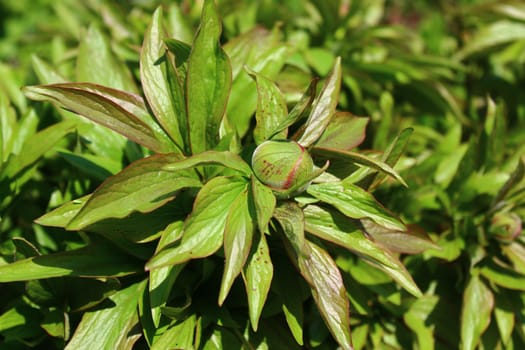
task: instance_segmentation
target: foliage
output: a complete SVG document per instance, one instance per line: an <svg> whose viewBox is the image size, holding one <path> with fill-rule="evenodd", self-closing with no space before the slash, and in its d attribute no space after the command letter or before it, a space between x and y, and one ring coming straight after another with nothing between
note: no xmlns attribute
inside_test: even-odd
<svg viewBox="0 0 525 350"><path fill-rule="evenodd" d="M509 349L525 347L525 242L523 233L525 170L523 79L525 7L518 1L463 0L454 2L309 0L265 1L183 1L168 4L157 1L108 2L103 0L50 2L0 2L5 20L0 45L0 87L0 282L4 299L0 306L0 349L47 348L83 348L94 343L103 348L246 348Z"/></svg>

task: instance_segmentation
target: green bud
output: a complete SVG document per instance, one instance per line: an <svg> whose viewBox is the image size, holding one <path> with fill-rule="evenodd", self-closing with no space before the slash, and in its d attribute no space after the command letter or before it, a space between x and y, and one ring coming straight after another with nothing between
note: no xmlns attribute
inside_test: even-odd
<svg viewBox="0 0 525 350"><path fill-rule="evenodd" d="M295 141L266 141L259 145L254 152L252 158L252 168L257 178L263 183L278 192L297 188L296 192L300 192L304 190L312 180L312 175L314 172L314 164L310 155L305 148Z"/></svg>
<svg viewBox="0 0 525 350"><path fill-rule="evenodd" d="M492 220L490 227L490 232L501 242L506 243L510 243L516 239L520 235L522 231L522 223L521 219L518 215L514 213L509 213L503 212L495 214Z"/></svg>

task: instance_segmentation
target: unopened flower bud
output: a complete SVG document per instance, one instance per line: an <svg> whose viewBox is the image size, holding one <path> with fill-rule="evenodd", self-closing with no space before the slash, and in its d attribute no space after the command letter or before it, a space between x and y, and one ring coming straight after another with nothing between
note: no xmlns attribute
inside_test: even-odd
<svg viewBox="0 0 525 350"><path fill-rule="evenodd" d="M275 141L272 140L264 142L257 147L252 156L252 168L257 178L264 184L277 191L287 190L299 186L297 192L300 192L306 188L310 182L314 169L314 164L312 158L305 148L296 142L292 141Z"/></svg>

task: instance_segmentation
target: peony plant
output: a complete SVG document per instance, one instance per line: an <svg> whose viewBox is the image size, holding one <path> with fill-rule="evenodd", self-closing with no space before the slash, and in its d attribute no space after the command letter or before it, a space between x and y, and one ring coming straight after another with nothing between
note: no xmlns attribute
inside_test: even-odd
<svg viewBox="0 0 525 350"><path fill-rule="evenodd" d="M141 146L149 156L135 161L103 182L93 193L69 202L38 218L37 224L85 233L86 245L67 252L29 258L0 266L0 282L35 280L56 277L88 278L99 282L102 296L79 307L88 310L108 299L114 307L99 307L83 315L66 348L77 350L96 343L102 348L125 348L142 339L150 348L231 348L264 343L273 348L294 348L321 338L338 344L342 349L352 349L350 309L351 288L347 290L338 257L361 260L382 271L412 295L421 296L420 291L383 234L396 233L416 253L432 245L422 234L413 234L402 220L378 203L369 190L388 178L405 183L393 168L407 142L411 129L404 130L380 156L355 151L364 138L367 119L337 110L342 71L339 57L318 92L315 79L292 108L273 80L287 59L287 48L270 34L255 30L220 46L221 29L214 0L205 0L199 28L191 45L164 34L161 8L156 11L146 33L140 56L141 95L86 82L29 86L24 89L27 98L52 103L109 128ZM306 318L320 318L324 321L326 333L305 329ZM281 322L287 324L291 332L278 337L275 329ZM229 310L244 309L247 318L234 317ZM69 304L64 309L65 314L80 308ZM248 50L261 50L255 61ZM108 332L91 331L104 326Z"/></svg>

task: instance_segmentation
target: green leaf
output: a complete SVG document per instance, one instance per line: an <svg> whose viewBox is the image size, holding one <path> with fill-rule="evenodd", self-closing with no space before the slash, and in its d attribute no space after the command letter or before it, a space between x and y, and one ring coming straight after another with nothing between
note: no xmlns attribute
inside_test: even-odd
<svg viewBox="0 0 525 350"><path fill-rule="evenodd" d="M224 114L232 82L232 73L228 57L219 44L221 28L214 0L206 0L203 6L201 23L195 38L188 63L187 80L187 101L189 128L192 154L196 154L212 148L219 142L219 127Z"/></svg>
<svg viewBox="0 0 525 350"><path fill-rule="evenodd" d="M317 141L324 131L335 113L336 107L339 101L339 94L342 74L341 63L341 59L339 56L335 62L331 73L324 84L322 90L313 105L311 113L306 123L305 130L297 142L306 147L311 145L316 141Z"/></svg>
<svg viewBox="0 0 525 350"><path fill-rule="evenodd" d="M436 307L439 301L439 297L435 295L426 295L416 300L411 306L409 310L404 314L403 318L408 327L414 332L417 338L417 349L433 350L435 345L435 340L433 326L429 324L428 319Z"/></svg>
<svg viewBox="0 0 525 350"><path fill-rule="evenodd" d="M234 127L237 134L241 137L245 136L249 129L251 120L256 109L257 101L257 91L255 83L243 67L247 67L270 80L275 79L285 63L289 50L280 39L281 34L276 30L270 32L259 26L231 40L225 44L224 48L231 60L233 75L233 81L231 89L231 93L227 107L227 117L230 125Z"/></svg>
<svg viewBox="0 0 525 350"><path fill-rule="evenodd" d="M286 257L276 262L279 269L275 270L274 282L271 290L278 294L282 300L282 304L281 308L284 314L288 326L297 344L304 345L303 335L304 319L303 303L310 298L310 291L307 284L305 284L301 276L297 274L297 271L294 266L285 261Z"/></svg>
<svg viewBox="0 0 525 350"><path fill-rule="evenodd" d="M140 69L142 86L149 105L159 123L177 146L181 150L185 150L185 142L188 136L185 102L183 88L176 71L171 65L170 55L166 55L166 47L164 42L165 36L162 25L162 8L159 6L153 15L152 21L145 34L140 57Z"/></svg>
<svg viewBox="0 0 525 350"><path fill-rule="evenodd" d="M492 261L488 261L483 263L480 267L479 273L492 282L500 286L510 289L514 290L525 291L525 275L519 273L515 271L505 267Z"/></svg>
<svg viewBox="0 0 525 350"><path fill-rule="evenodd" d="M463 297L463 303L461 317L461 342L463 350L474 350L479 343L482 335L489 325L490 321L490 315L494 306L494 297L492 293L478 275L472 275L465 289Z"/></svg>
<svg viewBox="0 0 525 350"><path fill-rule="evenodd" d="M268 232L268 225L270 221L276 206L276 198L271 189L263 184L253 175L251 185L252 195L254 203L257 220L258 229L261 234Z"/></svg>
<svg viewBox="0 0 525 350"><path fill-rule="evenodd" d="M273 275L273 265L271 259L267 242L264 233L260 232L257 236L255 244L253 244L252 251L243 269L243 278L248 299L249 315L253 331L257 331L259 320L269 292Z"/></svg>
<svg viewBox="0 0 525 350"><path fill-rule="evenodd" d="M500 334L502 343L507 346L510 342L515 325L515 316L514 311L519 308L517 305L513 305L513 299L509 296L507 291L502 291L500 290L498 294L495 295L496 299L496 302L494 310L494 314L499 332Z"/></svg>
<svg viewBox="0 0 525 350"><path fill-rule="evenodd" d="M75 217L68 223L67 230L79 230L102 219L113 218L123 218L135 211L148 212L160 207L175 197L178 190L188 187L201 187L200 183L193 175L191 171L182 170L176 174L170 171L162 170L165 166L180 160L181 155L173 154L155 155L135 162L118 174L107 179L93 194Z"/></svg>
<svg viewBox="0 0 525 350"><path fill-rule="evenodd" d="M373 196L361 188L351 184L335 182L329 183L313 184L308 187L307 192L316 198L335 207L344 214L355 219L362 219L367 218L386 228L396 230L405 231L406 227L401 221L396 218L377 202Z"/></svg>
<svg viewBox="0 0 525 350"><path fill-rule="evenodd" d="M177 69L181 65L187 62L188 59L191 52L191 45L179 40L172 38L165 38L164 41L166 46L170 52L172 52L175 57L175 62ZM174 6L175 9L178 6Z"/></svg>
<svg viewBox="0 0 525 350"><path fill-rule="evenodd" d="M308 205L303 210L305 217L305 230L310 233L322 239L329 241L346 248L359 255L376 261L380 264L395 268L397 264L393 263L394 257L387 251L383 249L367 237L362 230L359 224L350 220L339 212L325 209L315 205Z"/></svg>
<svg viewBox="0 0 525 350"><path fill-rule="evenodd" d="M104 156L112 159L116 161L121 161L124 156L124 149L127 142L126 138L115 131L111 130L100 124L94 123L89 120L71 112L68 110L57 108L58 113L66 120L74 120L78 125L78 130L82 137L88 141L87 146L94 154ZM63 77L52 67L36 56L33 56L33 67L41 84L67 83L67 79Z"/></svg>
<svg viewBox="0 0 525 350"><path fill-rule="evenodd" d="M341 274L335 263L330 256L325 250L310 242L304 241L310 252L309 256L298 255L298 264L302 275L311 287L313 297L322 317L329 329L331 333L342 348L348 350L353 349L351 341L349 307L349 303Z"/></svg>
<svg viewBox="0 0 525 350"><path fill-rule="evenodd" d="M224 236L224 243L225 265L219 295L218 304L222 305L230 290L236 277L240 274L245 264L251 249L253 236L255 229L255 215L252 201L248 193L248 185L231 204L230 208L226 221Z"/></svg>
<svg viewBox="0 0 525 350"><path fill-rule="evenodd" d="M65 228L72 218L77 215L80 210L85 204L91 196L91 194L68 202L64 204L50 212L43 215L35 220L36 223L45 226L60 227Z"/></svg>
<svg viewBox="0 0 525 350"><path fill-rule="evenodd" d="M202 153L173 163L164 167L164 170L173 172L201 165L221 165L230 169L238 171L247 176L251 175L252 171L250 166L240 157L236 154L226 151L222 152L216 151L207 151Z"/></svg>
<svg viewBox="0 0 525 350"><path fill-rule="evenodd" d="M0 282L4 282L25 281L30 280L64 276L101 277L115 277L133 274L143 271L142 263L123 253L112 245L106 244L94 244L82 248L65 252L33 257L28 259L20 260L10 264L0 265Z"/></svg>
<svg viewBox="0 0 525 350"><path fill-rule="evenodd" d="M176 265L193 259L206 257L214 253L222 246L227 217L228 217L231 205L245 188L247 184L246 180L238 177L216 177L203 186L197 195L192 212L186 221L184 227L184 232L181 242L167 247L158 252L146 265L147 270L169 265Z"/></svg>
<svg viewBox="0 0 525 350"><path fill-rule="evenodd" d="M162 307L166 306L174 283L176 279L184 267L184 263L179 265L167 266L151 270L148 281L148 285L152 320L155 327L159 327ZM169 224L164 231L157 247L156 252L158 252L168 245L182 238L184 222L180 220Z"/></svg>
<svg viewBox="0 0 525 350"><path fill-rule="evenodd" d="M66 135L74 130L74 123L65 121L52 125L30 137L25 141L19 154L9 159L2 172L8 177L12 177L11 181L15 182L19 186L29 179L27 174L24 177L24 173L28 170L47 152ZM20 177L17 179L14 177Z"/></svg>
<svg viewBox="0 0 525 350"><path fill-rule="evenodd" d="M134 343L140 338L141 334L134 328L138 325L137 304L147 282L144 281L133 284L109 297L114 306L84 313L82 319L77 327L73 336L65 348L67 350L73 350L92 349L93 344L97 344L102 349L131 349Z"/></svg>
<svg viewBox="0 0 525 350"><path fill-rule="evenodd" d="M393 178L397 180L405 186L409 187L399 174L391 167L387 164L383 162L359 153L348 151L334 149L324 148L315 146L311 148L311 153L319 155L324 156L330 159L335 157L341 159L364 165L387 174ZM350 182L351 177L350 177L344 182Z"/></svg>
<svg viewBox="0 0 525 350"><path fill-rule="evenodd" d="M358 146L364 141L365 137L366 127L369 121L369 117L358 117L346 112L336 112L333 118L327 126L324 132L314 145L317 147L332 149L349 150Z"/></svg>
<svg viewBox="0 0 525 350"><path fill-rule="evenodd" d="M393 168L400 158L404 152L408 144L409 139L413 131L413 128L406 128L401 131L397 137L393 140L389 146L385 151L382 156L382 161L389 166ZM382 182L385 177L385 173L376 175L369 189L372 192Z"/></svg>
<svg viewBox="0 0 525 350"><path fill-rule="evenodd" d="M176 150L164 132L148 113L141 97L133 94L89 83L66 83L62 84L41 85L24 87L24 91L27 97L36 100L53 102L64 108L74 112L111 129L125 136L131 140L156 152L165 152Z"/></svg>
<svg viewBox="0 0 525 350"><path fill-rule="evenodd" d="M395 231L390 229L386 229L370 221L362 220L362 223L367 233L371 236L374 241L393 252L408 254L418 254L429 249L440 249L440 246L433 242L425 231L414 225L408 225L406 231Z"/></svg>
<svg viewBox="0 0 525 350"><path fill-rule="evenodd" d="M121 163L105 157L88 154L80 154L69 151L65 149L60 149L57 153L61 156L68 162L89 176L97 180L102 181L112 175L118 173L121 169Z"/></svg>
<svg viewBox="0 0 525 350"><path fill-rule="evenodd" d="M307 254L308 253L305 246L304 227L304 215L302 209L294 202L290 201L286 201L278 204L274 211L274 217L280 224L286 237L292 246L297 255Z"/></svg>
<svg viewBox="0 0 525 350"><path fill-rule="evenodd" d="M124 64L116 59L111 49L110 44L98 27L90 25L79 45L76 66L76 80L82 82L90 82L125 91L137 93L138 91L131 74Z"/></svg>
<svg viewBox="0 0 525 350"><path fill-rule="evenodd" d="M153 344L151 350L180 349L193 349L195 333L195 329L197 326L197 322L196 315L192 315L181 322L175 322L167 329L161 335Z"/></svg>
<svg viewBox="0 0 525 350"><path fill-rule="evenodd" d="M305 230L310 233L318 237L346 248L365 258L368 263L377 268L383 271L396 281L409 292L415 296L420 296L421 292L405 267L391 252L375 243L365 236L358 226L340 213L312 205L309 205L303 209L305 216Z"/></svg>
<svg viewBox="0 0 525 350"><path fill-rule="evenodd" d="M472 55L487 53L486 50L494 48L500 45L514 42L517 40L525 39L525 24L518 22L505 20L501 20L484 26L478 31L467 41L465 46L457 54L458 58L462 59Z"/></svg>
<svg viewBox="0 0 525 350"><path fill-rule="evenodd" d="M253 71L247 71L256 82L258 95L256 114L256 125L254 129L254 138L257 145L272 138L282 139L286 138L286 132L279 128L280 126L287 117L288 113L285 99L275 83L261 75Z"/></svg>

